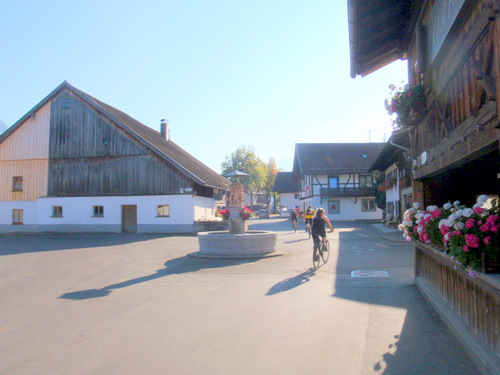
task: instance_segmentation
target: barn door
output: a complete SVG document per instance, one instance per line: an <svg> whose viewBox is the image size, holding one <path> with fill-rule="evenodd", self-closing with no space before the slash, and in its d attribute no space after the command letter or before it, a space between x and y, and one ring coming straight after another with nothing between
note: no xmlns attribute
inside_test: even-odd
<svg viewBox="0 0 500 375"><path fill-rule="evenodd" d="M137 206L135 205L122 205L122 232L125 233L137 233Z"/></svg>

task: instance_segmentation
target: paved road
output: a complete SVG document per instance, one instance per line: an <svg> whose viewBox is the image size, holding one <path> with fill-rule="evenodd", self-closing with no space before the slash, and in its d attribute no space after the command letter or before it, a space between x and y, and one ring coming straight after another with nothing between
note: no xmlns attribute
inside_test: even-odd
<svg viewBox="0 0 500 375"><path fill-rule="evenodd" d="M311 269L311 243L304 232L293 233L286 219L272 218L251 221L251 229L269 229L278 231L278 249L284 255L257 260L208 260L187 256L199 248L195 236L126 235L60 235L0 236L0 374L65 374L332 374L338 375L381 374L478 374L477 370L456 341L412 284L413 256L410 245L400 241L399 234L384 232L372 224L336 223L336 231L330 238L333 250L329 263L318 271ZM389 277L353 278L350 273L355 270L387 271Z"/></svg>

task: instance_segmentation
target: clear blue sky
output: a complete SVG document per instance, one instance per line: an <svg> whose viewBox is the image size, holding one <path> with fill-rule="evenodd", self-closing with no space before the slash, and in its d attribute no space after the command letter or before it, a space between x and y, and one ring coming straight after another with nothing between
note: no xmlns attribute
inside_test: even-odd
<svg viewBox="0 0 500 375"><path fill-rule="evenodd" d="M258 157L267 163L272 157L283 170L291 170L295 142L381 142L391 135L390 119L384 107L390 83L398 84L406 79L407 63L398 61L366 77L350 78L347 14L347 1L239 0L77 1L29 1L2 1L0 44L0 119L10 127L64 80L85 92L125 112L146 125L158 130L161 118L169 120L172 140L218 173L225 158L242 145L254 147Z"/></svg>

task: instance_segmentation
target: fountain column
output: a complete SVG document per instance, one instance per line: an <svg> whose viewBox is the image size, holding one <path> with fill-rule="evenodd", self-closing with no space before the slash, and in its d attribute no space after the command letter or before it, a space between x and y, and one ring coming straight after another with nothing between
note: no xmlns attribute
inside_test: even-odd
<svg viewBox="0 0 500 375"><path fill-rule="evenodd" d="M237 180L231 184L230 188L230 192L228 209L230 213L229 229L229 233L236 234L242 234L246 232L247 228L247 224L246 220L241 220L240 214L244 206L244 188L242 184Z"/></svg>

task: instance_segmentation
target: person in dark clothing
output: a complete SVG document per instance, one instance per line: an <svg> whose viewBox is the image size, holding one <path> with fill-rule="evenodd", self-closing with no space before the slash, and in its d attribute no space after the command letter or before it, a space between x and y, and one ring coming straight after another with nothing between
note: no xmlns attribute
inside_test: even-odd
<svg viewBox="0 0 500 375"><path fill-rule="evenodd" d="M296 231L298 224L298 216L296 210L293 210L290 215L290 218L292 222L292 226L295 230Z"/></svg>
<svg viewBox="0 0 500 375"><path fill-rule="evenodd" d="M315 244L320 242L320 237L324 246L326 242L326 235L325 224L329 226L330 232L335 231L329 219L325 214L325 212L322 208L318 208L315 215L313 219L312 228L312 237Z"/></svg>

